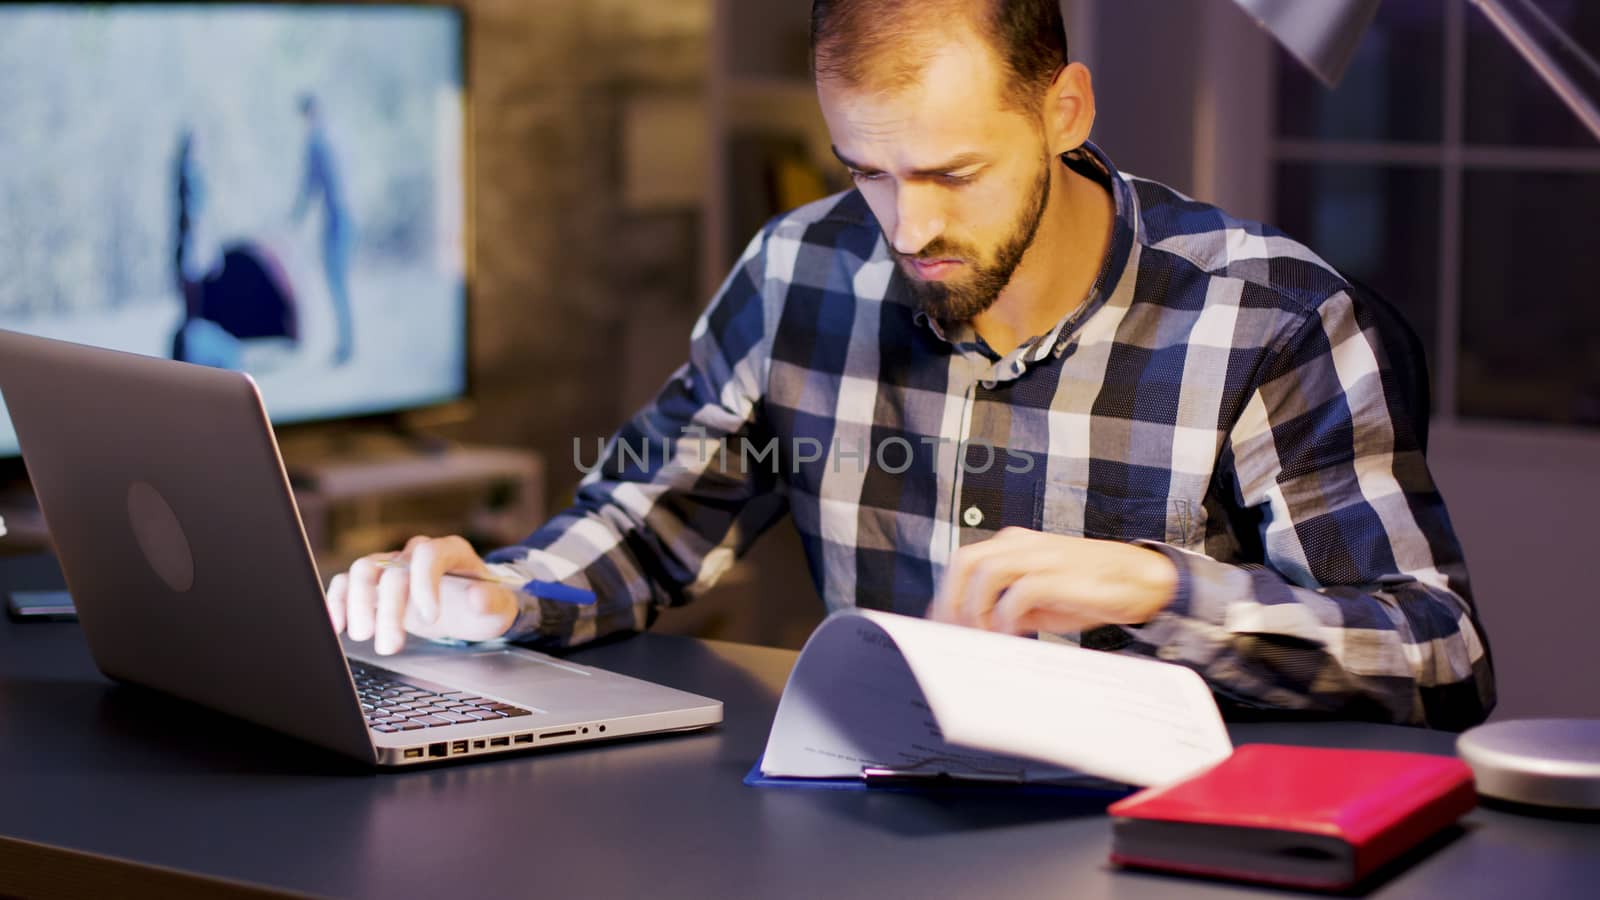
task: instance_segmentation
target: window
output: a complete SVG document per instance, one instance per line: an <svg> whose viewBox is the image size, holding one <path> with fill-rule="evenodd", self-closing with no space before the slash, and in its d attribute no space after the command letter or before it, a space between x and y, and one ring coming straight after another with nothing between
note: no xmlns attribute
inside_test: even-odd
<svg viewBox="0 0 1600 900"><path fill-rule="evenodd" d="M1371 285L1403 310L1430 349L1436 417L1600 426L1600 145L1486 19L1465 0L1387 0L1337 90L1329 92L1281 50L1276 68L1277 104L1273 146L1276 222L1349 275ZM1600 4L1581 0L1531 0L1592 55L1600 46Z"/></svg>

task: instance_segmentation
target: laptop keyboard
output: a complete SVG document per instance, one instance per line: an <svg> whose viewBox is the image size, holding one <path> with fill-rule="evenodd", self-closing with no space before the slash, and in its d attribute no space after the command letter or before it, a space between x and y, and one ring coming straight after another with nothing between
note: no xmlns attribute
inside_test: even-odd
<svg viewBox="0 0 1600 900"><path fill-rule="evenodd" d="M349 664L366 721L372 730L388 733L532 715L530 710L435 684L378 667L350 660Z"/></svg>

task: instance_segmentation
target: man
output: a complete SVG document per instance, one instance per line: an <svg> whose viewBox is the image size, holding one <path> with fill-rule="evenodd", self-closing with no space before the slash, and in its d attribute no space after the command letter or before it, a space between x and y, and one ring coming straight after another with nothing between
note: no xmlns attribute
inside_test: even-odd
<svg viewBox="0 0 1600 900"><path fill-rule="evenodd" d="M490 555L523 577L553 578L600 594L592 608L532 600L487 584L441 589L440 573L487 568L458 537L408 543L409 575L364 559L330 586L334 624L392 653L405 634L568 643L650 624L656 605L684 602L788 507L801 531L814 578L830 609L856 604L1014 633L1080 634L1084 645L1153 655L1195 668L1228 706L1460 727L1482 720L1494 702L1492 671L1474 616L1459 548L1417 446L1409 412L1383 390L1388 363L1368 314L1335 271L1288 237L1117 171L1087 139L1096 112L1089 71L1067 61L1056 0L817 0L812 11L817 95L836 150L857 188L774 219L754 240L693 333L690 361L615 439L571 507L519 546Z"/></svg>
<svg viewBox="0 0 1600 900"><path fill-rule="evenodd" d="M296 223L301 221L313 201L320 197L324 209L321 245L325 277L336 320L337 338L332 364L339 366L349 362L353 352L353 321L348 284L349 258L353 243L354 229L332 148L326 132L319 103L315 96L308 94L301 96L299 108L306 124L307 134L303 175L291 219Z"/></svg>

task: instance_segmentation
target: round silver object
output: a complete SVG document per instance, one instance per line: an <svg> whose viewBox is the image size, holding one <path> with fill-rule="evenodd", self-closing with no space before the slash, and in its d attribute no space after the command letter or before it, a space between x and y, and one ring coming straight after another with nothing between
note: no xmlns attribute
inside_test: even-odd
<svg viewBox="0 0 1600 900"><path fill-rule="evenodd" d="M1492 723L1471 728L1458 737L1457 752L1474 771L1477 791L1484 796L1539 806L1600 811L1600 719L1528 719Z"/></svg>

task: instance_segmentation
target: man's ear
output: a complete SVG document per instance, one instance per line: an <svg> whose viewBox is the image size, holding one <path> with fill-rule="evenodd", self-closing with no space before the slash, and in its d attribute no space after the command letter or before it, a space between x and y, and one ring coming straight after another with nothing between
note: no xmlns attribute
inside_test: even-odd
<svg viewBox="0 0 1600 900"><path fill-rule="evenodd" d="M1047 91L1043 119L1051 154L1058 155L1076 149L1088 140L1094 122L1096 110L1091 74L1088 68L1080 62L1073 62L1064 67L1056 74Z"/></svg>

